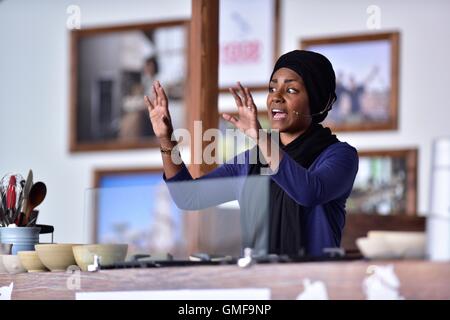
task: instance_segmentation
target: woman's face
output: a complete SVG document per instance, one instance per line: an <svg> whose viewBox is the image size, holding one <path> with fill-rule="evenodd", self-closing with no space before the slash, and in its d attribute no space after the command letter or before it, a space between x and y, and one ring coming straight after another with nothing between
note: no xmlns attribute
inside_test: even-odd
<svg viewBox="0 0 450 320"><path fill-rule="evenodd" d="M302 79L297 73L287 68L279 68L274 74L269 85L269 92L267 98L268 115L270 120L272 129L277 129L281 132L290 133L294 133L301 132L307 129L311 123L308 95Z"/></svg>

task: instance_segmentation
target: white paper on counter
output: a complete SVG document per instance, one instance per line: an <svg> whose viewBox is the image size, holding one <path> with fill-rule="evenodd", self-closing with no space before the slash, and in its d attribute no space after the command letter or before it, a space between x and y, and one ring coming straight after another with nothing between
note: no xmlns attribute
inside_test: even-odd
<svg viewBox="0 0 450 320"><path fill-rule="evenodd" d="M296 300L328 300L328 295L326 286L324 282L320 281L311 281L311 280L307 278L303 280L304 291L297 296Z"/></svg>
<svg viewBox="0 0 450 320"><path fill-rule="evenodd" d="M93 292L76 292L76 300L270 300L270 289L266 288L247 288L245 289L199 289L177 290L160 290L138 291Z"/></svg>
<svg viewBox="0 0 450 320"><path fill-rule="evenodd" d="M382 265L372 265L367 268L367 272L371 276L366 277L363 281L362 287L367 300L405 300L399 293L400 283L399 279L395 273L393 264L381 266Z"/></svg>
<svg viewBox="0 0 450 320"><path fill-rule="evenodd" d="M0 287L0 300L11 300L12 293L14 285L12 281L9 286L4 286Z"/></svg>

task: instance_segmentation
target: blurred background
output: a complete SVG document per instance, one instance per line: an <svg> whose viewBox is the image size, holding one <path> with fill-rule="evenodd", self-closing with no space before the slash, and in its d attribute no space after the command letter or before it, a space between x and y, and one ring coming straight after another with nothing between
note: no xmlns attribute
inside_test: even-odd
<svg viewBox="0 0 450 320"><path fill-rule="evenodd" d="M159 60L160 78L172 87L171 93L178 127L185 126L184 84L187 67L179 56L186 48L186 39L182 29L170 30L171 26L155 24L174 21L180 26L191 17L191 0L126 0L107 1L2 0L0 6L0 175L13 172L25 175L31 167L36 179L47 183L48 196L40 208L40 222L55 225L55 240L59 242L77 241L79 234L84 232L85 199L88 188L102 187L102 171L106 176L112 172L130 174L132 168L147 168L158 171L161 167L160 152L151 141L152 131L133 133L126 130L127 123L133 116L128 112L139 110L139 100L133 100L133 95L141 96L146 89L143 74L153 67L146 64L155 53L173 57L168 61ZM418 1L340 1L280 0L278 20L274 16L275 7L267 7L267 15L260 18L273 28L260 33L265 36L279 24L278 34L266 42L280 54L304 46L331 53L340 51L326 46L336 44L332 38L395 32L397 44L397 71L392 75L393 56L381 46L373 57L355 49L355 70L362 72L353 79L348 73L344 82L350 88L352 81L370 81L371 89L382 93L359 97L363 109L374 105L375 121L385 121L386 125L364 126L370 119L352 113L352 95L348 93L331 114L338 138L351 144L361 151L360 170L349 206L349 213L373 215L429 216L434 203L448 197L448 180L442 179L436 185L433 172L440 168L447 173L449 164L444 158L441 167L435 166L437 154L432 147L436 139L450 137L448 90L450 79L450 24L449 20L450 2L443 0ZM89 42L100 36L105 41L115 25L126 29L114 30L123 35L128 32L118 47L103 46L95 52L102 54L95 61L93 53L89 53ZM115 55L123 67L119 75L107 68L99 77L83 81L83 76ZM78 96L83 85L96 89L97 94L88 91L86 100L79 99L72 110L74 87ZM219 113L234 107L228 94L220 93ZM257 90L260 83L255 83L255 97L261 112L265 107L265 92ZM232 49L221 47L221 64L233 63ZM240 81L246 75L231 67L226 72L225 85L230 77ZM365 61L379 57L381 62L375 69L360 65L360 60ZM231 15L227 16L249 32L245 23L239 20L246 14ZM450 150L444 138L439 147L444 157ZM271 70L261 68L262 84L268 80ZM90 128L102 129L101 122L109 125L101 134ZM353 121L347 126L340 126L344 118ZM78 119L89 118L72 126L74 117ZM77 51L73 52L71 41L77 41ZM81 32L88 29L98 30L90 34ZM79 17L81 31L77 27L75 17ZM336 63L343 57L336 52ZM167 28L155 32L157 26ZM274 59L262 56L262 61ZM97 108L99 113L88 113ZM397 99L389 100L393 93Z"/></svg>

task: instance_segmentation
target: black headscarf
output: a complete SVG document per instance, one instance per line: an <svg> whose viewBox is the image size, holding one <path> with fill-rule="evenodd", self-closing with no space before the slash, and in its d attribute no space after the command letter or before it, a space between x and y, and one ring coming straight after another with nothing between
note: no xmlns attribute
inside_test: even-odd
<svg viewBox="0 0 450 320"><path fill-rule="evenodd" d="M335 88L336 90L336 81L335 74L331 62L324 56L316 52L303 50L294 50L283 55L278 59L275 65L270 79L272 79L274 73L281 68L288 68L294 71L301 76L305 85L308 94L310 106L310 111L313 116L313 122L318 123L322 122L326 117L333 103L336 99Z"/></svg>
<svg viewBox="0 0 450 320"><path fill-rule="evenodd" d="M269 253L296 255L304 253L306 236L302 230L306 225L305 207L294 201L278 184L271 180L270 185L269 213L268 248ZM311 115L324 110L330 97L335 97L335 77L333 69L328 59L317 53L306 51L295 50L280 57L275 66L272 75L276 70L285 67L297 72L302 78L305 84L309 98ZM305 132L287 145L280 144L280 149L304 168L309 168L318 156L330 145L339 141L330 129L318 124L326 117L327 111L313 118L313 122ZM260 161L256 164L250 165L249 175L255 175L260 174L262 165ZM248 205L252 200L241 202L241 208L244 213L253 206ZM244 188L244 195L252 195L253 201L257 200L250 187ZM256 147L249 152L260 152Z"/></svg>

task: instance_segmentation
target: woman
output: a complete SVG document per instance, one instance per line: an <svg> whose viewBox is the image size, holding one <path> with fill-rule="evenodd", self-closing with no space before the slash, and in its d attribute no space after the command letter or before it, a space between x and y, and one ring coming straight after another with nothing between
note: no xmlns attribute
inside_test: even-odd
<svg viewBox="0 0 450 320"><path fill-rule="evenodd" d="M345 220L345 203L351 191L358 168L358 158L356 149L346 143L341 142L329 130L321 125L336 98L335 91L336 84L335 73L329 60L322 55L311 51L295 50L281 56L276 63L270 79L267 106L271 128L279 130L280 150L273 150L264 142L270 139L270 133L261 132L257 116L257 110L250 91L239 83L237 88L230 89L238 108L239 119L224 113L223 118L228 121L256 142L259 151L275 174L271 175L269 214L269 253L298 255L303 253L310 256L319 256L324 254L324 249L339 247ZM154 131L160 141L166 182L193 180L184 164L177 165L171 160L170 152L175 146L175 142L170 140L173 129L171 124L167 98L161 85L157 82L153 85L154 99L145 97ZM250 164L249 159L252 150L247 150L245 154L246 164L236 164L234 160L219 167L201 179L236 176L246 176L260 174L261 164ZM194 195L190 194L177 202L189 202ZM232 200L234 194L227 194L223 200ZM275 152L279 152L279 157L271 157Z"/></svg>

